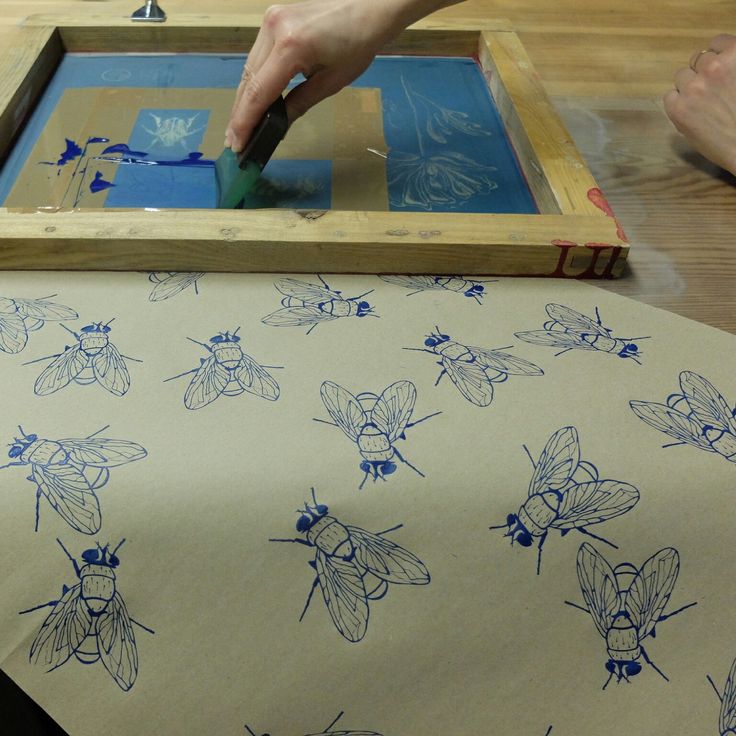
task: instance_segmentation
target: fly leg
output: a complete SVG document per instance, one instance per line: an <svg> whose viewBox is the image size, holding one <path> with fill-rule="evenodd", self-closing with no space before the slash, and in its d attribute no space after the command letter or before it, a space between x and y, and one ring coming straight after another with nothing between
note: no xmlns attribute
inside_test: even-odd
<svg viewBox="0 0 736 736"><path fill-rule="evenodd" d="M422 472L402 456L398 450L398 449L394 448L394 454L398 457L400 461L407 465L423 478L426 477Z"/></svg>
<svg viewBox="0 0 736 736"><path fill-rule="evenodd" d="M698 604L697 602L693 602L684 606L683 606L668 614L664 614L659 617L655 623L658 624ZM655 626L650 634L652 638L656 638L656 625Z"/></svg>
<svg viewBox="0 0 736 736"><path fill-rule="evenodd" d="M148 627L147 627L131 617L130 620L131 622L151 634L156 634L153 630Z"/></svg>
<svg viewBox="0 0 736 736"><path fill-rule="evenodd" d="M268 542L269 541L274 542L279 542L298 543L309 547L313 546L309 542L303 539L297 538L291 538L287 539L281 538L269 538Z"/></svg>
<svg viewBox="0 0 736 736"><path fill-rule="evenodd" d="M329 733L331 730L337 723L344 714L344 711L341 711L337 716L329 725L325 730L323 733Z"/></svg>
<svg viewBox="0 0 736 736"><path fill-rule="evenodd" d="M437 411L418 420L414 422L408 423L404 429L408 429L416 425L442 413L441 411ZM401 438L405 439L403 432Z"/></svg>
<svg viewBox="0 0 736 736"><path fill-rule="evenodd" d="M166 382L180 378L190 374L195 373L199 370L199 367L182 373L163 380L163 382ZM200 359L200 367L204 360L205 359Z"/></svg>
<svg viewBox="0 0 736 736"><path fill-rule="evenodd" d="M723 702L723 697L719 692L715 684L710 676L711 675L706 675L706 677L708 681L711 685L716 695L721 703Z"/></svg>
<svg viewBox="0 0 736 736"><path fill-rule="evenodd" d="M588 531L583 527L576 527L576 531L606 544L615 549L619 549L617 545L602 537L596 535ZM569 530L565 530L561 533L563 537Z"/></svg>
<svg viewBox="0 0 736 736"><path fill-rule="evenodd" d="M571 348L567 348L555 354L554 357L557 357L573 349Z"/></svg>
<svg viewBox="0 0 736 736"><path fill-rule="evenodd" d="M81 577L81 571L79 566L76 560L69 552L63 544L60 539L57 538L57 542L73 565L76 576L79 578Z"/></svg>
<svg viewBox="0 0 736 736"><path fill-rule="evenodd" d="M302 621L308 609L315 590L319 583L319 576L316 576L313 582L303 609L299 619L300 623ZM314 560L310 560L308 564L314 569L316 569L316 564Z"/></svg>
<svg viewBox="0 0 736 736"><path fill-rule="evenodd" d="M377 533L376 532L377 536L382 536L389 533L397 530L403 527L403 524L399 524L395 526Z"/></svg>
<svg viewBox="0 0 736 736"><path fill-rule="evenodd" d="M565 600L564 603L572 607L582 611L586 613L586 614L590 614L590 611L586 608L575 603Z"/></svg>
<svg viewBox="0 0 736 736"><path fill-rule="evenodd" d="M643 646L640 646L641 652L643 657L647 664L649 664L665 681L669 682L669 678L657 667L649 657L646 651Z"/></svg>
<svg viewBox="0 0 736 736"><path fill-rule="evenodd" d="M538 546L537 569L537 575L539 575L541 570L542 549L548 535L549 534L545 531L540 538Z"/></svg>
<svg viewBox="0 0 736 736"><path fill-rule="evenodd" d="M25 610L19 612L19 615L30 613L47 607L55 607L59 603L59 599L40 604ZM69 590L63 585L62 592L62 597Z"/></svg>

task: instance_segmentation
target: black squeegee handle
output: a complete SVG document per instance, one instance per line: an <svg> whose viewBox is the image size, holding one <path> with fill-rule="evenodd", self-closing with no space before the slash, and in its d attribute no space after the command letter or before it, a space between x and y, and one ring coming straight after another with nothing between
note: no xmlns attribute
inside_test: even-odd
<svg viewBox="0 0 736 736"><path fill-rule="evenodd" d="M238 165L243 170L249 162L255 162L262 170L273 154L276 148L287 132L289 125L284 97L279 96L262 117L244 150L238 154Z"/></svg>

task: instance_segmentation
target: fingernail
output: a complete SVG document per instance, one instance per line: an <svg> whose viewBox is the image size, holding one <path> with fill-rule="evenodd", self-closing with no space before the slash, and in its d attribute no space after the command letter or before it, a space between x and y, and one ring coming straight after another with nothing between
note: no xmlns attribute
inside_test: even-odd
<svg viewBox="0 0 736 736"><path fill-rule="evenodd" d="M232 139L232 135L230 130L229 129L226 131L225 138L225 147L230 147L231 145Z"/></svg>

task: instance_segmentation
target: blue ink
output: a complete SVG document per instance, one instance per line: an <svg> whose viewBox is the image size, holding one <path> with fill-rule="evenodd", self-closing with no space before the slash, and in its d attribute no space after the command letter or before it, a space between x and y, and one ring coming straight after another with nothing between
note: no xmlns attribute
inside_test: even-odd
<svg viewBox="0 0 736 736"><path fill-rule="evenodd" d="M105 137L90 137L88 140L89 143L105 143L109 142L110 139L109 139Z"/></svg>
<svg viewBox="0 0 736 736"><path fill-rule="evenodd" d="M598 631L606 642L608 658L605 667L609 675L603 687L604 691L615 674L617 683L623 680L630 683L630 678L640 673L643 666L637 661L641 658L669 683L669 678L655 665L641 643L649 637L655 638L658 624L694 606L697 602L687 604L667 614L663 613L673 591L679 572L679 553L673 548L660 549L639 568L627 562L612 568L606 559L591 546L585 542L580 548L577 557L577 574L586 607L565 600L565 603L590 615Z"/></svg>
<svg viewBox="0 0 736 736"><path fill-rule="evenodd" d="M378 533L368 532L358 527L343 524L334 517L328 515L328 506L318 503L312 487L313 507L306 503L296 524L297 531L306 535L306 539L299 538L287 539L273 538L268 541L296 543L315 549L315 558L308 563L317 572L299 620L303 620L311 601L315 588L319 585L329 613L339 633L350 642L360 642L366 634L369 615L369 601L379 600L387 594L389 584L427 585L430 581L430 576L423 562L409 551L386 539L384 535L402 528L400 524Z"/></svg>
<svg viewBox="0 0 736 736"><path fill-rule="evenodd" d="M61 167L81 156L83 153L83 149L75 142L67 138L65 139L66 147L64 151L60 154L60 158L55 162L50 162L42 161L41 164Z"/></svg>
<svg viewBox="0 0 736 736"><path fill-rule="evenodd" d="M52 608L31 645L29 659L32 664L41 664L50 672L62 666L73 657L83 664L90 665L100 661L118 686L126 692L132 688L138 673L138 656L133 624L152 634L156 633L129 616L126 606L117 588L115 569L119 566L118 550L124 544L125 538L111 552L108 545L85 550L82 554L83 563L81 567L58 538L58 543L72 564L79 582L70 588L63 584L61 598L21 611L21 615L50 607Z"/></svg>
<svg viewBox="0 0 736 736"><path fill-rule="evenodd" d="M48 300L57 295L53 294L39 299L17 299L5 297L0 297L0 351L13 354L19 353L26 347L29 337L28 333L39 329L48 321L59 321L70 320L79 318L77 312L68 307Z"/></svg>
<svg viewBox="0 0 736 736"><path fill-rule="evenodd" d="M333 721L321 732L307 735L310 736L380 736L382 735L376 732L363 730L357 731L348 730L332 731L332 730L345 713L342 710ZM245 728L251 736L257 736L257 735L248 724L245 724ZM262 734L262 736L271 736L268 734Z"/></svg>
<svg viewBox="0 0 736 736"><path fill-rule="evenodd" d="M413 290L407 297L425 291L443 290L458 293L473 299L480 304L485 292L484 283L491 283L495 281L485 281L469 280L459 276L387 275L378 275L383 281L405 287Z"/></svg>
<svg viewBox="0 0 736 736"><path fill-rule="evenodd" d="M207 358L200 358L200 366L167 379L163 382L171 381L190 374L194 375L185 393L184 402L187 409L194 410L202 408L222 396L236 396L246 392L274 402L279 398L280 390L278 384L265 368L280 368L280 366L262 366L243 351L239 343L241 339L237 334L239 328L232 333L223 332L211 338L208 344L189 338L190 341L205 348L209 354Z"/></svg>
<svg viewBox="0 0 736 736"><path fill-rule="evenodd" d="M147 152L132 150L127 144L119 143L106 147L101 153L102 156L114 153L120 153L131 158L144 158L148 156Z"/></svg>
<svg viewBox="0 0 736 736"><path fill-rule="evenodd" d="M365 476L359 486L361 490L369 477L375 482L379 477L383 480L398 469L394 458L405 464L421 476L425 477L421 471L402 456L394 444L400 439L404 439L406 430L441 413L435 412L414 422L410 422L417 395L415 385L407 380L401 380L387 387L380 395L370 392L363 392L355 396L344 388L330 381L323 382L320 392L323 403L333 421L314 418L315 421L340 428L347 437L356 444L362 459L359 466Z"/></svg>
<svg viewBox="0 0 736 736"><path fill-rule="evenodd" d="M440 358L438 362L442 369L435 383L436 387L444 374L448 376L464 398L477 406L484 407L490 405L494 396L494 384L506 381L510 375L542 376L544 372L541 368L530 362L502 351L511 347L488 349L470 346L451 340L449 335L443 334L437 326L436 332L429 335L424 342L426 348L403 348L412 351L425 352Z"/></svg>
<svg viewBox="0 0 736 736"><path fill-rule="evenodd" d="M85 326L77 333L62 325L77 340L73 346L66 346L63 353L43 357L23 364L28 365L48 360L52 361L42 372L35 382L34 391L37 396L46 396L64 388L72 382L82 385L97 383L109 392L117 396L125 396L130 386L130 376L125 361L143 362L137 359L122 355L109 339L111 319L107 324L93 323Z"/></svg>
<svg viewBox="0 0 736 736"><path fill-rule="evenodd" d="M205 272L153 272L149 274L149 281L155 284L149 296L149 301L156 302L165 300L177 295L184 290L193 285L195 294L199 295L197 282L201 277L205 275Z"/></svg>
<svg viewBox="0 0 736 736"><path fill-rule="evenodd" d="M621 358L629 358L640 364L641 351L634 340L649 339L649 336L644 337L620 338L614 337L611 329L604 326L597 307L595 321L587 316L568 307L552 303L547 305L546 310L550 318L543 326L542 330L515 333L516 337L532 344L563 348L556 356L560 355L574 349L614 354Z"/></svg>
<svg viewBox="0 0 736 736"><path fill-rule="evenodd" d="M709 674L707 678L713 689L721 704L719 716L719 732L720 736L731 736L736 730L736 660L733 661L722 696Z"/></svg>
<svg viewBox="0 0 736 736"><path fill-rule="evenodd" d="M353 297L345 298L340 291L331 289L322 277L318 275L321 286L293 279L281 279L274 284L275 288L285 296L281 301L282 308L268 315L262 319L263 324L276 327L295 327L310 326L306 334L310 334L313 329L321 323L345 317L361 317L369 316L376 317L370 304L362 299L374 290Z"/></svg>
<svg viewBox="0 0 736 736"><path fill-rule="evenodd" d="M101 511L96 491L109 483L110 469L147 457L146 449L134 442L97 436L107 429L109 425L84 438L77 439L69 438L56 440L40 438L35 434L26 434L20 426L21 438L15 438L8 455L12 462L0 467L0 471L10 467L30 466L31 472L27 479L36 484L35 531L38 531L40 497L44 495L54 510L75 530L87 534L96 534L101 526Z"/></svg>
<svg viewBox="0 0 736 736"><path fill-rule="evenodd" d="M736 463L736 406L730 407L725 399L706 378L696 373L684 370L679 377L681 393L674 393L667 397L665 404L642 401L630 401L630 406L637 416L652 427L674 438L679 441L663 446L668 447L688 444L703 450L721 455L728 461Z"/></svg>
<svg viewBox="0 0 736 736"><path fill-rule="evenodd" d="M535 469L528 490L528 497L516 514L509 514L504 525L490 526L490 530L507 529L505 536L525 547L529 547L538 539L537 574L541 571L542 548L551 529L558 529L563 537L574 530L617 548L612 542L590 533L586 527L620 516L634 507L639 499L639 491L632 485L616 480L600 479L598 469L590 462L581 460L578 434L575 427L567 426L555 432L547 442L536 465L526 445L524 448Z"/></svg>
<svg viewBox="0 0 736 736"><path fill-rule="evenodd" d="M111 182L104 180L102 172L97 171L94 179L91 183L89 188L92 193L96 193L110 188L115 186L115 184Z"/></svg>

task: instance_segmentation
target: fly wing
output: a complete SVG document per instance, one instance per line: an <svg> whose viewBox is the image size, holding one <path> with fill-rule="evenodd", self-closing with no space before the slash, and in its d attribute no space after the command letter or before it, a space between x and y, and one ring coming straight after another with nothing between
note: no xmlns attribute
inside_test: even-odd
<svg viewBox="0 0 736 736"><path fill-rule="evenodd" d="M99 531L101 524L101 513L98 499L88 480L80 470L70 464L47 465L32 465L32 478L57 513L74 529L84 534L94 534Z"/></svg>
<svg viewBox="0 0 736 736"><path fill-rule="evenodd" d="M356 441L367 420L366 414L357 398L345 389L330 381L324 381L321 387L320 394L326 409L335 423L351 440Z"/></svg>
<svg viewBox="0 0 736 736"><path fill-rule="evenodd" d="M494 394L494 388L482 365L477 362L455 361L442 357L442 368L466 400L477 406L485 407L491 404Z"/></svg>
<svg viewBox="0 0 736 736"><path fill-rule="evenodd" d="M558 516L550 526L560 529L568 529L581 528L613 518L630 510L639 501L639 491L632 485L615 480L598 480L585 482L571 486L563 495L558 511Z"/></svg>
<svg viewBox="0 0 736 736"><path fill-rule="evenodd" d="M640 641L652 633L670 597L679 573L679 554L674 548L666 548L657 552L643 564L634 579L626 596L625 607L629 614L634 625L638 628Z"/></svg>
<svg viewBox="0 0 736 736"><path fill-rule="evenodd" d="M76 311L64 305L52 302L45 299L13 299L16 305L19 314L30 319L44 321L59 321L77 319L79 316Z"/></svg>
<svg viewBox="0 0 736 736"><path fill-rule="evenodd" d="M423 562L410 552L386 538L353 526L347 526L352 541L355 549L355 562L362 567L377 577L390 583L422 585L430 583L430 575Z"/></svg>
<svg viewBox="0 0 736 736"><path fill-rule="evenodd" d="M21 352L27 344L28 334L26 326L21 315L18 312L0 313L0 350L7 353L14 354Z"/></svg>
<svg viewBox="0 0 736 736"><path fill-rule="evenodd" d="M610 330L604 327L585 315L570 308L562 305L552 303L547 305L546 310L551 319L573 332L610 336Z"/></svg>
<svg viewBox="0 0 736 736"><path fill-rule="evenodd" d="M83 466L104 467L114 467L139 460L147 456L147 450L139 444L125 440L114 439L99 437L90 437L79 439L70 438L57 440L75 463Z"/></svg>
<svg viewBox="0 0 736 736"><path fill-rule="evenodd" d="M519 332L515 333L516 337L529 343L533 344L556 347L567 349L595 350L594 346L584 340L581 335L573 332L565 332L561 330L537 330L535 331Z"/></svg>
<svg viewBox="0 0 736 736"><path fill-rule="evenodd" d="M70 588L55 605L41 627L31 646L29 658L31 663L44 665L50 671L62 665L73 655L90 631L92 624L92 618L81 596L81 585L77 584Z"/></svg>
<svg viewBox="0 0 736 736"><path fill-rule="evenodd" d="M678 441L692 445L708 451L714 451L704 434L702 425L692 418L687 416L678 410L659 403L633 400L629 402L631 408L638 417L655 429L677 439Z"/></svg>
<svg viewBox="0 0 736 736"><path fill-rule="evenodd" d="M416 389L413 383L407 380L402 380L388 386L382 393L371 412L371 419L382 433L386 434L392 443L402 435L411 417L416 400Z"/></svg>
<svg viewBox="0 0 736 736"><path fill-rule="evenodd" d="M443 288L432 276L414 275L378 275L383 281L401 286L418 290L440 290Z"/></svg>
<svg viewBox="0 0 736 736"><path fill-rule="evenodd" d="M279 279L274 285L276 289L286 296L292 297L308 304L317 304L336 299L341 300L339 294L327 289L321 285L317 285L293 279Z"/></svg>
<svg viewBox="0 0 736 736"><path fill-rule="evenodd" d="M614 572L610 565L590 544L584 543L580 547L577 557L577 573L583 596L589 612L601 636L605 639L616 614L619 609L619 596Z"/></svg>
<svg viewBox="0 0 736 736"><path fill-rule="evenodd" d="M568 484L580 461L580 451L576 427L568 426L562 428L554 433L547 442L536 465L529 487L529 496L549 490L560 490Z"/></svg>
<svg viewBox="0 0 736 736"><path fill-rule="evenodd" d="M43 396L53 393L66 386L80 374L87 364L87 357L78 343L67 349L53 360L39 375L34 385L34 391L36 395Z"/></svg>
<svg viewBox="0 0 736 736"><path fill-rule="evenodd" d="M324 311L313 305L306 305L304 306L293 306L280 309L268 315L262 319L262 323L270 326L283 327L295 327L313 325L318 323L336 319L335 316Z"/></svg>
<svg viewBox="0 0 736 736"><path fill-rule="evenodd" d="M680 385L687 402L694 415L703 423L718 429L736 434L736 418L724 398L708 380L696 373L685 371L680 374Z"/></svg>
<svg viewBox="0 0 736 736"><path fill-rule="evenodd" d="M153 281L157 282L149 296L149 301L156 302L161 301L173 297L193 284L206 273L204 272L181 273L177 272L164 272L162 273L152 273L149 278Z"/></svg>
<svg viewBox="0 0 736 736"><path fill-rule="evenodd" d="M94 356L92 364L95 377L104 388L115 395L121 396L128 392L130 385L130 376L124 360L117 349L112 343L108 343L98 354Z"/></svg>
<svg viewBox="0 0 736 736"><path fill-rule="evenodd" d="M538 366L526 360L519 358L500 350L488 350L483 348L468 346L468 348L482 365L493 370L511 375L526 375L535 376L544 374L543 370Z"/></svg>
<svg viewBox="0 0 736 736"><path fill-rule="evenodd" d="M334 624L343 637L352 642L359 642L366 633L369 615L369 611L363 579L355 565L340 558L326 555L317 549L315 560L317 574L324 600Z"/></svg>
<svg viewBox="0 0 736 736"><path fill-rule="evenodd" d="M189 409L194 410L204 407L219 397L226 387L230 380L230 376L226 368L216 361L214 355L209 355L201 364L185 393L184 400L185 406Z"/></svg>
<svg viewBox="0 0 736 736"><path fill-rule="evenodd" d="M736 730L736 660L734 660L729 673L724 690L719 720L719 729L721 734L725 734L730 730Z"/></svg>
<svg viewBox="0 0 736 736"><path fill-rule="evenodd" d="M117 591L97 620L96 630L98 641L98 647L101 661L120 688L126 691L130 690L136 680L138 669L138 655L132 623L123 600Z"/></svg>
<svg viewBox="0 0 736 736"><path fill-rule="evenodd" d="M239 384L248 392L274 402L278 399L280 392L279 386L273 377L259 364L246 354L243 354L240 364L235 371L235 377Z"/></svg>

